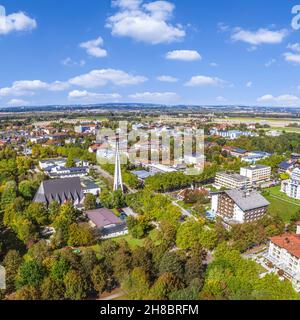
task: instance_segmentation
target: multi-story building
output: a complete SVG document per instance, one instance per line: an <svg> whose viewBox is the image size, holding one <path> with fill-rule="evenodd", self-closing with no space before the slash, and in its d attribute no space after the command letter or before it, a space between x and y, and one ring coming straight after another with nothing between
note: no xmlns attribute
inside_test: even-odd
<svg viewBox="0 0 300 320"><path fill-rule="evenodd" d="M244 176L250 179L251 184L257 184L262 182L269 181L271 178L271 167L262 165L252 165L252 166L240 168L240 175Z"/></svg>
<svg viewBox="0 0 300 320"><path fill-rule="evenodd" d="M249 190L251 189L251 184L250 179L246 177L239 174L222 172L220 172L216 174L215 181L215 185L218 189L219 188L238 189Z"/></svg>
<svg viewBox="0 0 300 320"><path fill-rule="evenodd" d="M236 224L253 222L258 220L262 218L266 213L268 207L270 203L259 193L255 191L250 192L246 192L239 190L227 190L227 191L216 193L212 195L212 213L216 216L221 217L225 223L229 224Z"/></svg>
<svg viewBox="0 0 300 320"><path fill-rule="evenodd" d="M291 281L296 291L300 292L300 221L297 224L297 229L296 233L292 233L284 234L270 238L269 247L268 251L267 258L278 270L281 270L283 276Z"/></svg>
<svg viewBox="0 0 300 320"><path fill-rule="evenodd" d="M281 187L281 192L283 192L289 196L289 197L297 199L300 199L300 169L298 168L297 168L293 170L291 177L291 179L283 181Z"/></svg>

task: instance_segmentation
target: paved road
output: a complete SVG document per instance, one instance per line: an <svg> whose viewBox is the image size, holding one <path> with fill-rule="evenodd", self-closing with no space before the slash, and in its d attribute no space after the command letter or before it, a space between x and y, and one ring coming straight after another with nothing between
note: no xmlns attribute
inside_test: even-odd
<svg viewBox="0 0 300 320"><path fill-rule="evenodd" d="M114 294L104 298L100 298L97 300L103 301L107 301L116 299L121 297L125 295L124 294L123 292L119 292L119 293Z"/></svg>
<svg viewBox="0 0 300 320"><path fill-rule="evenodd" d="M178 209L179 207L181 211L183 216L188 216L186 217L193 218L195 220L196 220L198 219L187 210L185 209L181 206L175 201L172 201L172 203L173 205L178 207Z"/></svg>

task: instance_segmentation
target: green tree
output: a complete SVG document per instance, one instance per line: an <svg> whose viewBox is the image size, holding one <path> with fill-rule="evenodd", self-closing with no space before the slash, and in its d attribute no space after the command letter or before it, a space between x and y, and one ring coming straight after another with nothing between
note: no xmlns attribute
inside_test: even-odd
<svg viewBox="0 0 300 320"><path fill-rule="evenodd" d="M145 296L149 295L148 294L150 285L147 274L143 268L134 268L130 274L126 277L122 283L122 288L126 293L131 300L143 300Z"/></svg>
<svg viewBox="0 0 300 320"><path fill-rule="evenodd" d="M51 278L57 282L63 282L64 279L66 275L70 269L70 264L64 257L60 257L59 259L55 261L50 270L50 274Z"/></svg>
<svg viewBox="0 0 300 320"><path fill-rule="evenodd" d="M105 290L107 281L107 275L105 269L102 265L98 265L94 267L91 274L91 278L93 285L94 289L99 293L99 295Z"/></svg>
<svg viewBox="0 0 300 320"><path fill-rule="evenodd" d="M48 278L45 278L41 286L41 298L44 300L62 300L64 297L64 287L62 283L61 282L57 282L50 277L46 277Z"/></svg>
<svg viewBox="0 0 300 320"><path fill-rule="evenodd" d="M160 262L159 267L159 274L168 273L174 274L177 278L182 278L184 274L184 265L181 257L175 252L166 252L163 256Z"/></svg>
<svg viewBox="0 0 300 320"><path fill-rule="evenodd" d="M84 276L80 273L79 272L74 270L70 270L66 275L64 279L65 289L65 297L66 299L75 300L81 300L87 296L88 285L86 280Z"/></svg>
<svg viewBox="0 0 300 320"><path fill-rule="evenodd" d="M66 166L67 168L71 168L76 166L74 159L71 155L69 155L66 161Z"/></svg>
<svg viewBox="0 0 300 320"><path fill-rule="evenodd" d="M75 224L71 224L69 228L69 232L68 245L71 246L77 247L81 246L85 246L93 244L94 240L95 240L94 233L90 226L86 223L79 224L73 223Z"/></svg>
<svg viewBox="0 0 300 320"><path fill-rule="evenodd" d="M153 285L150 289L148 297L149 300L167 300L172 292L175 292L180 290L184 288L184 285L182 281L173 274L171 273L165 273L161 275L160 275Z"/></svg>
<svg viewBox="0 0 300 320"><path fill-rule="evenodd" d="M96 209L97 205L96 201L96 197L92 194L89 193L85 195L84 203L84 207L86 211Z"/></svg>
<svg viewBox="0 0 300 320"><path fill-rule="evenodd" d="M20 194L27 200L31 200L33 197L35 192L35 188L32 182L28 180L24 180L20 182L19 185L18 189Z"/></svg>
<svg viewBox="0 0 300 320"><path fill-rule="evenodd" d="M44 267L39 263L35 261L25 261L20 267L18 272L17 281L17 287L28 286L26 285L32 286L38 288L41 284L46 273L46 271Z"/></svg>
<svg viewBox="0 0 300 320"><path fill-rule="evenodd" d="M17 250L10 250L6 255L3 262L3 266L5 267L6 271L6 290L9 294L15 290L15 282L18 271L19 268L22 262L22 258Z"/></svg>
<svg viewBox="0 0 300 320"><path fill-rule="evenodd" d="M201 233L203 229L204 223L201 221L196 221L193 219L189 219L184 223L180 225L177 232L176 243L179 248L184 249L188 249L192 248L195 244L199 243L199 236Z"/></svg>
<svg viewBox="0 0 300 320"><path fill-rule="evenodd" d="M25 214L27 218L33 221L39 225L44 225L48 223L48 212L44 204L40 203L36 203L34 202L30 204L26 210Z"/></svg>
<svg viewBox="0 0 300 320"><path fill-rule="evenodd" d="M141 239L145 237L151 229L151 226L149 220L146 216L140 216L137 218L131 216L127 218L127 224L129 232L133 237L137 239Z"/></svg>

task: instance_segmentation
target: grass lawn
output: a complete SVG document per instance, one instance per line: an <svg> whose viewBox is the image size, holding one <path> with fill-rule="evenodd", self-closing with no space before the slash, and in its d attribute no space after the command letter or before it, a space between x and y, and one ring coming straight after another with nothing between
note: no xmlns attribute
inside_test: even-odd
<svg viewBox="0 0 300 320"><path fill-rule="evenodd" d="M300 210L300 200L293 199L284 194L285 193L280 192L280 187L279 186L267 189L268 194L264 195L267 200L271 203L269 210L272 215L277 215L281 217L285 222L290 222L291 217L298 211Z"/></svg>
<svg viewBox="0 0 300 320"><path fill-rule="evenodd" d="M128 235L124 236L113 239L114 241L119 242L123 240L124 240L129 244L130 248L141 247L143 247L144 243L144 240L142 239L134 239L131 235Z"/></svg>

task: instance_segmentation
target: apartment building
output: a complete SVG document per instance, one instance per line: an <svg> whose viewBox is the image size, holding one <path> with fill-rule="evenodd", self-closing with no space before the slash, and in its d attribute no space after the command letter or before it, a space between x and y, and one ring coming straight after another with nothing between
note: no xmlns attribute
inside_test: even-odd
<svg viewBox="0 0 300 320"><path fill-rule="evenodd" d="M251 188L251 183L250 179L246 177L239 174L222 172L218 172L220 173L217 173L215 179L215 183L214 185L219 189L223 187L224 188L233 189L237 189L250 190Z"/></svg>
<svg viewBox="0 0 300 320"><path fill-rule="evenodd" d="M291 179L282 181L281 190L281 192L283 192L289 196L289 197L297 199L300 199L300 169L298 168L297 168L293 170L291 177Z"/></svg>
<svg viewBox="0 0 300 320"><path fill-rule="evenodd" d="M296 291L300 292L300 220L297 224L297 229L296 233L290 233L284 234L270 238L269 246L268 250L267 259L279 270L283 273L283 277L291 281Z"/></svg>
<svg viewBox="0 0 300 320"><path fill-rule="evenodd" d="M250 192L246 192L239 190L227 190L227 191L216 193L212 195L212 213L216 216L221 217L225 223L229 224L237 224L253 222L261 219L266 213L268 207L270 203L259 193L255 191Z"/></svg>
<svg viewBox="0 0 300 320"><path fill-rule="evenodd" d="M244 176L250 179L251 184L257 184L262 182L269 181L271 178L271 167L262 165L252 165L252 166L240 168L240 175Z"/></svg>

